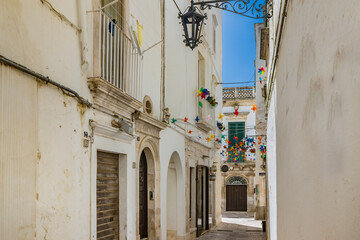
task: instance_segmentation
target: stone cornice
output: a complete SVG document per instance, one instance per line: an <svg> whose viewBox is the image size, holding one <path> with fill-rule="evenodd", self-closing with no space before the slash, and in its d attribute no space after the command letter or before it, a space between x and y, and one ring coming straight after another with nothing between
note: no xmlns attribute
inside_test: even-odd
<svg viewBox="0 0 360 240"><path fill-rule="evenodd" d="M205 121L201 120L200 121L196 123L196 126L207 133L208 132L214 130L214 126L213 126Z"/></svg>
<svg viewBox="0 0 360 240"><path fill-rule="evenodd" d="M133 136L128 134L123 131L120 130L120 129L109 126L95 122L94 123L94 131L96 135L104 136L105 137L109 137L118 140L128 142L130 142L136 138L136 136Z"/></svg>
<svg viewBox="0 0 360 240"><path fill-rule="evenodd" d="M135 110L139 110L142 106L142 103L133 97L127 94L121 90L111 84L100 78L88 78L88 86L92 94L94 104L99 107L115 113L124 118L131 120L131 115Z"/></svg>
<svg viewBox="0 0 360 240"><path fill-rule="evenodd" d="M140 112L136 118L136 120L140 120L145 122L153 126L154 127L159 128L157 129L161 130L165 129L168 125L168 124L161 121L145 113Z"/></svg>

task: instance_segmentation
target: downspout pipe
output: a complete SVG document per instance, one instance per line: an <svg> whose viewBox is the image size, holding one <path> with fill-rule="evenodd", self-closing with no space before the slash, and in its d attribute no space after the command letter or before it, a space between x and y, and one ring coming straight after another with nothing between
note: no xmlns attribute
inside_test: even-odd
<svg viewBox="0 0 360 240"><path fill-rule="evenodd" d="M47 76L45 76L30 69L5 57L1 55L0 56L0 62L6 65L12 66L13 67L34 77L38 79L39 79L47 84L50 84L55 86L66 92L66 94L77 99L78 102L88 107L90 107L93 105L89 101L80 96L77 92L59 83L54 81Z"/></svg>
<svg viewBox="0 0 360 240"><path fill-rule="evenodd" d="M165 112L164 114L165 108L165 0L161 0L160 2L161 20L161 39L162 43L161 48L161 74L160 93L160 119L165 122Z"/></svg>

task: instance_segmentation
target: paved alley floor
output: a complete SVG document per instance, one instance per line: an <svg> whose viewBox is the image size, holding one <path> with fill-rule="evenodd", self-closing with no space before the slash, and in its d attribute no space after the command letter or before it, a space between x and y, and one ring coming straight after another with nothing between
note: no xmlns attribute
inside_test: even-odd
<svg viewBox="0 0 360 240"><path fill-rule="evenodd" d="M266 233L262 232L262 228L261 221L254 220L253 215L249 215L244 212L226 212L222 218L222 222L215 228L198 238L200 240L223 240L227 239L232 240L243 240L247 239L256 240L266 240Z"/></svg>

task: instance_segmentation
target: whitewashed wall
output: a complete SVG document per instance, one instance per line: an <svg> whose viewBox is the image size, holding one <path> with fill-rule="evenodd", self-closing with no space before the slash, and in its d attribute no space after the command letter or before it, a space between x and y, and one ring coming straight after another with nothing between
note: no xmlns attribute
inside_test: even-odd
<svg viewBox="0 0 360 240"><path fill-rule="evenodd" d="M277 174L276 166L277 168L276 149L276 120L275 116L276 112L276 88L275 86L273 96L271 100L271 104L269 108L268 114L267 135L267 158L266 162L267 166L267 179L268 183L267 187L268 195L268 208L267 215L268 213L267 224L269 230L268 235L271 240L277 240L277 177L276 172Z"/></svg>
<svg viewBox="0 0 360 240"><path fill-rule="evenodd" d="M276 141L277 237L271 239L357 239L360 235L360 207L358 199L360 198L360 170L358 142L360 113L357 111L359 99L359 53L358 43L354 40L360 37L358 28L360 4L355 0L343 2L331 0L325 4L320 1L290 1L280 51L279 59L276 69L276 105L273 110L276 117Z"/></svg>

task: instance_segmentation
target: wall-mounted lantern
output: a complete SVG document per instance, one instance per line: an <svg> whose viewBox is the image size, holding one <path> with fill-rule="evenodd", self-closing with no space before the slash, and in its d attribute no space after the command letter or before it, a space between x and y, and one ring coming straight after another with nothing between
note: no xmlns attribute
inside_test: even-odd
<svg viewBox="0 0 360 240"><path fill-rule="evenodd" d="M192 50L200 44L201 42L200 38L202 37L201 32L204 21L207 17L206 14L201 12L201 10L216 8L238 14L247 17L255 19L263 19L266 24L268 19L272 17L272 0L218 0L202 1L194 2L194 0L191 0L191 5L187 8L183 14L174 0L173 0L175 4L179 11L179 18L181 19L181 23L183 27L185 40L184 41L185 45L191 48ZM199 8L195 7L199 5Z"/></svg>

